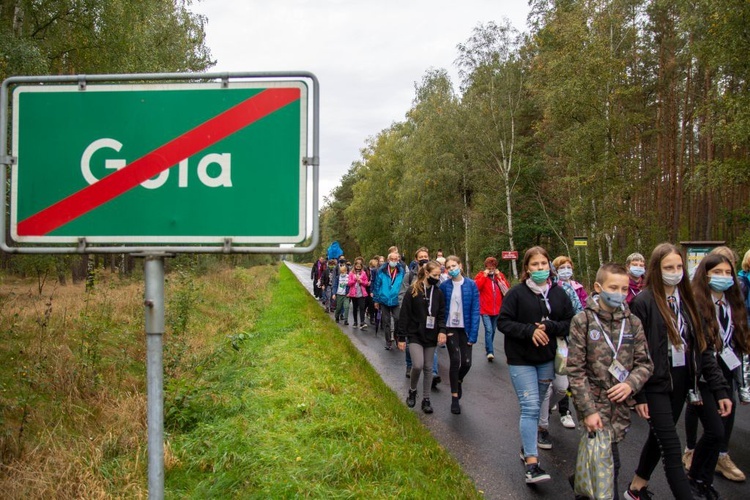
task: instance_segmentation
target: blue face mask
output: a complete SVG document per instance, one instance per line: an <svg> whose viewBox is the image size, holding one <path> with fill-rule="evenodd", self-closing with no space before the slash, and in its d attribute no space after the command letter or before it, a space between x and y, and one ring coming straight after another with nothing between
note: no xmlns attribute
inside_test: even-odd
<svg viewBox="0 0 750 500"><path fill-rule="evenodd" d="M549 278L550 272L549 270L543 270L539 271L535 271L531 272L531 278L534 283L541 284L545 282Z"/></svg>
<svg viewBox="0 0 750 500"><path fill-rule="evenodd" d="M450 270L449 269L448 274L453 278L454 278L460 275L460 268L455 268Z"/></svg>
<svg viewBox="0 0 750 500"><path fill-rule="evenodd" d="M398 262L388 261L389 265L391 268L395 268L398 264Z"/></svg>
<svg viewBox="0 0 750 500"><path fill-rule="evenodd" d="M709 285L711 289L717 292L723 292L729 289L734 283L733 277L711 276L709 280Z"/></svg>
<svg viewBox="0 0 750 500"><path fill-rule="evenodd" d="M558 270L557 274L560 279L564 281L567 281L571 279L573 275L573 270L570 268L563 268Z"/></svg>
<svg viewBox="0 0 750 500"><path fill-rule="evenodd" d="M615 309L619 309L626 300L626 295L621 293L613 292L609 292L602 290L599 295L603 302L610 307Z"/></svg>
<svg viewBox="0 0 750 500"><path fill-rule="evenodd" d="M637 278L639 278L645 274L645 267L641 266L632 266L632 264L629 268L630 274L631 274Z"/></svg>

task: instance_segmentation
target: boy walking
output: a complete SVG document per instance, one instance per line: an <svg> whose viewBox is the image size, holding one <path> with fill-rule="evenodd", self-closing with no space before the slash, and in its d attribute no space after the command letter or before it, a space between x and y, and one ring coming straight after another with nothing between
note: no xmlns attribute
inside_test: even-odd
<svg viewBox="0 0 750 500"><path fill-rule="evenodd" d="M598 270L594 286L595 296L588 298L584 311L576 315L571 322L567 369L573 400L586 431L591 432L606 428L611 431L614 469L614 499L619 499L617 482L620 464L617 443L623 439L630 424L630 411L626 402L632 395L640 390L652 374L653 364L649 356L646 338L640 320L630 313L625 301L628 292L629 280L626 269L620 264L605 264Z"/></svg>

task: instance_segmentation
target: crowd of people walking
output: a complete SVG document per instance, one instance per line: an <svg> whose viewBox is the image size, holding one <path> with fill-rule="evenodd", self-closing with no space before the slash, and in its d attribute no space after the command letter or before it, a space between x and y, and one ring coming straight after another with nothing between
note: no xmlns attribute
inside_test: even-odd
<svg viewBox="0 0 750 500"><path fill-rule="evenodd" d="M598 434L607 438L609 470L606 487L593 492L577 474L569 478L578 498L586 497L643 500L652 498L647 484L661 459L672 496L678 499L721 499L714 485L715 472L732 481L745 481L745 475L729 457L737 403L750 404L750 250L740 260L729 247L718 247L702 259L690 277L683 253L674 244L658 244L647 260L640 252L629 255L624 264L608 263L599 269L589 295L583 284L574 280L574 262L568 255L552 258L543 247L530 247L523 255L520 282L513 286L499 269L496 257L486 257L483 269L472 278L466 275L461 258L438 251L432 260L428 248L418 248L410 265L396 246L367 262L359 256L351 262L343 255L321 256L311 269L314 292L337 321L349 326L350 311L353 328L382 330L385 349L405 351L406 377L410 378L406 404L415 407L421 382L421 410L428 414L435 412L429 394L441 381L437 371L438 348L448 351L451 413L460 415L464 381L473 365L473 347L483 324L486 362L495 362L494 333L501 333L510 376L519 404L519 430L525 483L534 484L552 479L540 464L538 449L552 449L548 426L551 409L557 407L563 427L577 427L568 402L572 399L582 433L581 449ZM633 413L648 421L650 430L636 469L623 494L619 494L619 442L625 438ZM685 409L686 449L682 448L676 425Z"/></svg>

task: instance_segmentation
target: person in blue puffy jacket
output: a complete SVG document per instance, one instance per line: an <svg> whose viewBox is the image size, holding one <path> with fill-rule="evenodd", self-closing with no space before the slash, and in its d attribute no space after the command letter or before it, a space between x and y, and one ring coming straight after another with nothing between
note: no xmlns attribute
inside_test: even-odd
<svg viewBox="0 0 750 500"><path fill-rule="evenodd" d="M396 326L399 316L399 310L405 287L404 279L407 271L404 264L400 262L400 256L397 250L390 252L385 263L378 269L372 291L375 308L381 311L381 321L385 336L385 349L390 350L393 344Z"/></svg>
<svg viewBox="0 0 750 500"><path fill-rule="evenodd" d="M446 305L446 318L447 344L450 360L449 375L452 395L451 412L455 414L461 414L459 401L462 395L462 383L471 366L472 360L472 346L477 340L480 321L480 312L479 293L476 283L471 279L462 275L461 270L461 261L459 257L452 255L447 257L445 266L451 279L441 284L440 288L445 297Z"/></svg>

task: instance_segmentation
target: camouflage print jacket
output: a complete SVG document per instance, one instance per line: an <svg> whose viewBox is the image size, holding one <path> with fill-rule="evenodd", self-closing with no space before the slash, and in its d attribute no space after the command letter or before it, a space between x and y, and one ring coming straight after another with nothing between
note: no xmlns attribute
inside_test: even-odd
<svg viewBox="0 0 750 500"><path fill-rule="evenodd" d="M613 352L600 330L604 329L616 350L619 343L623 319L625 323L622 343L617 354L617 360L630 372L624 382L631 386L634 395L640 390L649 378L653 370L653 364L649 356L646 337L639 318L631 314L627 306L613 313L607 312L600 308L597 297L589 297L585 310L577 315L571 320L567 366L570 388L580 420L599 411L604 426L611 428L617 442L622 440L630 425L630 411L626 403L615 404L607 398L607 390L620 382L608 371L613 361Z"/></svg>

